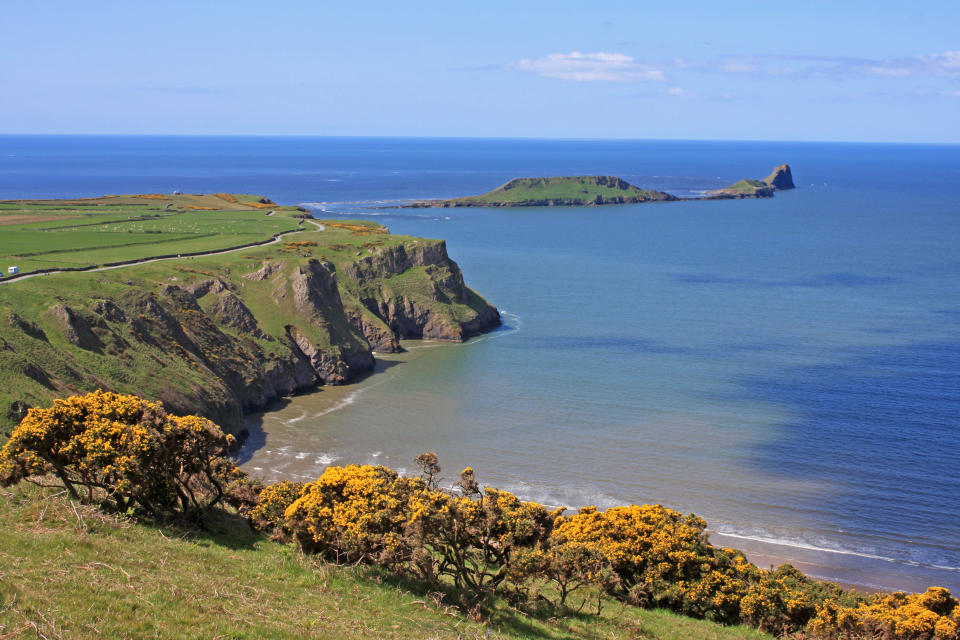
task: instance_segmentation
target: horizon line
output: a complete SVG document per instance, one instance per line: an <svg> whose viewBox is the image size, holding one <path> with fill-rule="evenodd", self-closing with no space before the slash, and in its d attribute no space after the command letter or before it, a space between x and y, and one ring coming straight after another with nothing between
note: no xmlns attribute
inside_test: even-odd
<svg viewBox="0 0 960 640"><path fill-rule="evenodd" d="M0 137L113 137L118 138L155 137L178 138L275 138L308 139L328 138L339 139L404 139L520 141L595 142L719 142L818 144L911 145L938 146L960 146L960 141L907 141L885 140L823 140L729 138L639 137L634 138L596 137L505 136L404 135L334 134L274 134L252 133L94 133L76 133L0 132Z"/></svg>

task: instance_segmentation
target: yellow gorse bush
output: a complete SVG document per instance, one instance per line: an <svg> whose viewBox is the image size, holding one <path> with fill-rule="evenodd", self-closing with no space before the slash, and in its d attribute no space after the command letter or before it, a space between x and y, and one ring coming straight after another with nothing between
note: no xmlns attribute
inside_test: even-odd
<svg viewBox="0 0 960 640"><path fill-rule="evenodd" d="M587 586L598 596L604 591L637 605L662 607L724 623L745 623L770 632L831 640L960 640L960 603L944 588L932 587L922 594L886 593L869 598L808 577L788 564L767 572L748 562L741 552L709 545L704 520L656 505L634 505L599 511L591 506L569 516L488 486L481 490L472 468L463 469L453 491L438 488L439 465L433 453L416 458L424 477L406 478L383 466L355 465L328 468L316 481L305 485L286 481L265 487L249 480L226 455L233 439L203 417L167 415L162 406L133 396L99 391L55 401L51 408L31 408L0 452L0 481L5 485L44 474L55 474L75 499L101 502L120 510L139 509L154 515L182 514L195 516L224 501L247 515L257 529L273 528L294 538L303 550L346 560L362 560L425 580L437 589L455 589L466 607L482 605L498 592L517 600L528 597L530 585L549 583L556 589L556 606L565 607L570 593Z"/></svg>
<svg viewBox="0 0 960 640"><path fill-rule="evenodd" d="M530 584L553 584L557 606L565 607L571 593L591 585L593 594L605 591L637 605L662 607L724 623L743 623L778 634L807 633L809 637L839 639L874 637L895 640L956 640L958 608L947 590L935 588L916 595L897 594L868 601L865 596L807 577L788 564L767 572L748 562L742 552L714 547L707 542L706 523L695 515L684 515L659 505L634 505L599 511L591 506L567 517L507 492L487 487L481 490L471 468L463 469L453 491L436 488L435 478L440 469L434 454L423 454L416 462L424 471L424 478L403 478L383 466L329 467L318 480L301 488L289 482L264 488L256 513L290 532L303 549L349 560L366 560L456 591L468 608L483 603L497 591L515 599L528 597ZM288 504L281 522L276 519L277 505Z"/></svg>
<svg viewBox="0 0 960 640"><path fill-rule="evenodd" d="M318 480L305 486L300 496L285 511L285 523L303 550L330 553L343 558L376 560L385 565L392 565L404 558L407 546L403 544L402 532L407 516L406 512L407 498L419 481L401 478L393 471L382 466L351 465L343 467L329 467Z"/></svg>
<svg viewBox="0 0 960 640"><path fill-rule="evenodd" d="M930 587L924 593L908 594L901 592L877 595L870 601L855 607L839 606L831 601L825 602L819 609L809 628L818 638L841 639L864 637L878 637L887 640L957 640L960 636L960 606L947 589L940 587Z"/></svg>
<svg viewBox="0 0 960 640"><path fill-rule="evenodd" d="M249 516L252 525L259 530L264 530L271 527L283 527L286 509L303 494L304 484L285 480L265 487L260 491L257 503L250 511Z"/></svg>
<svg viewBox="0 0 960 640"><path fill-rule="evenodd" d="M136 506L158 516L179 509L185 514L202 512L224 499L229 484L240 477L235 465L225 457L233 440L210 421L196 416L173 416L166 414L161 405L130 395L97 391L89 394L56 400L51 408L31 408L0 452L0 481L7 485L32 476L54 473L74 498L90 502L99 499L110 500L121 512Z"/></svg>

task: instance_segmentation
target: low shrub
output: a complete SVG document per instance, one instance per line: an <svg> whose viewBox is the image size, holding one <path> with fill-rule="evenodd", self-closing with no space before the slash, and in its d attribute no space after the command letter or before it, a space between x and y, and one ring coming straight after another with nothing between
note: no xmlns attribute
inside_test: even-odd
<svg viewBox="0 0 960 640"><path fill-rule="evenodd" d="M86 395L55 400L52 408L31 408L0 452L0 482L5 485L49 474L55 475L74 499L90 502L102 499L119 511L140 508L155 516L179 513L197 517L224 499L227 487L242 474L226 456L234 439L210 421L196 416L173 416L167 414L159 403L152 403L135 396L97 391Z"/></svg>
<svg viewBox="0 0 960 640"><path fill-rule="evenodd" d="M889 594L879 594L870 600L853 607L839 605L832 600L824 603L817 611L817 615L811 622L809 628L815 637L833 640L853 640L859 638L878 638L884 640L957 640L960 636L960 605L947 589L940 587L930 587L924 593L908 594L901 592Z"/></svg>

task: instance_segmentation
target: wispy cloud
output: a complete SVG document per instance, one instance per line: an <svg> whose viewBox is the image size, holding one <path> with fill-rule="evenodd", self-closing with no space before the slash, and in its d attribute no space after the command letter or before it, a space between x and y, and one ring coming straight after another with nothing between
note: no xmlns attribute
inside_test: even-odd
<svg viewBox="0 0 960 640"><path fill-rule="evenodd" d="M706 61L681 61L681 67L710 73L776 76L840 77L867 76L884 78L933 77L960 77L960 50L898 58L876 59L842 56L778 55L729 56Z"/></svg>
<svg viewBox="0 0 960 640"><path fill-rule="evenodd" d="M511 69L534 73L544 77L579 82L629 82L662 81L667 80L663 70L653 65L641 62L625 54L604 52L584 53L575 51L568 53L555 53L536 59L525 59L506 65Z"/></svg>
<svg viewBox="0 0 960 640"><path fill-rule="evenodd" d="M221 88L209 86L189 86L185 85L181 86L173 85L128 85L127 89L132 91L156 93L191 94L215 94L225 92Z"/></svg>
<svg viewBox="0 0 960 640"><path fill-rule="evenodd" d="M505 65L506 69L534 73L543 77L579 82L635 82L666 81L668 72L696 72L714 75L808 78L832 78L867 77L894 79L920 77L960 78L960 50L898 58L878 59L847 56L768 54L725 56L709 59L692 59L678 58L660 61L643 61L619 52L569 53L553 53L539 58L519 60Z"/></svg>

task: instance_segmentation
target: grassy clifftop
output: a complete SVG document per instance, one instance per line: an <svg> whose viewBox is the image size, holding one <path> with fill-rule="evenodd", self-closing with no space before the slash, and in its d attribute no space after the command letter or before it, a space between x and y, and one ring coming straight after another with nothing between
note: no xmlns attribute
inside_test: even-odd
<svg viewBox="0 0 960 640"><path fill-rule="evenodd" d="M632 203L677 200L675 196L661 192L641 189L615 176L574 176L570 177L517 178L486 194L456 199L418 202L407 206L418 207L506 207L531 206L573 206Z"/></svg>
<svg viewBox="0 0 960 640"><path fill-rule="evenodd" d="M443 241L392 235L378 224L326 221L322 231L309 221L300 232L293 218L291 233L270 244L217 255L165 260L100 271L53 273L0 284L0 433L19 421L27 407L49 404L50 399L101 388L140 394L161 400L175 412L202 414L232 429L244 410L260 409L283 395L320 384L339 384L372 369L374 351L398 351L399 339L423 337L459 341L499 324L498 311L465 285L458 266L448 257ZM119 259L139 254L156 255L157 245L110 248ZM274 217L258 212L251 226L261 236L272 237ZM68 247L75 230L41 231L57 237ZM196 211L213 228L222 211ZM88 235L81 230L75 239L83 247Z"/></svg>
<svg viewBox="0 0 960 640"><path fill-rule="evenodd" d="M296 230L300 224L296 217L310 217L305 211L296 207L282 207L263 197L246 194L222 194L209 195L176 195L154 194L115 196L74 200L24 200L0 202L0 264L6 277L8 267L17 266L21 273L50 269L79 269L119 261L229 248L268 240L277 234Z"/></svg>

